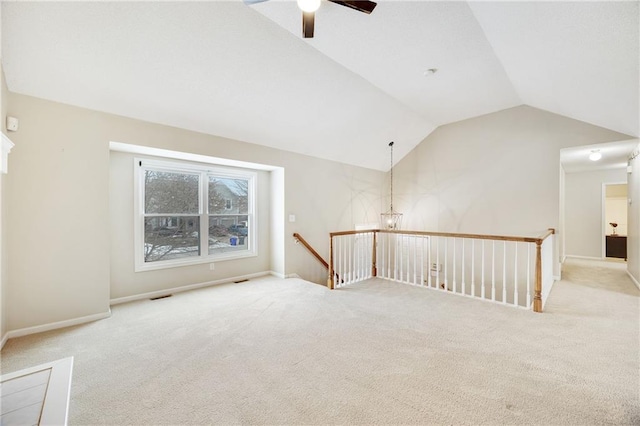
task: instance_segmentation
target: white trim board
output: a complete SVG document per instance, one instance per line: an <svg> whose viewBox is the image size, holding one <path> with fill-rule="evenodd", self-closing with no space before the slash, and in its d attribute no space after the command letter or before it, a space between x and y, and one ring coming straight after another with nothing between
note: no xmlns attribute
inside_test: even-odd
<svg viewBox="0 0 640 426"><path fill-rule="evenodd" d="M10 331L6 334L6 338L9 339L52 330L59 329L91 322L102 319L107 318L111 316L111 310L107 311L107 312L80 317L62 321L24 328Z"/></svg>
<svg viewBox="0 0 640 426"><path fill-rule="evenodd" d="M11 380L20 381L23 377L49 370L47 386L42 403L42 407L38 424L43 425L67 425L73 364L74 357L66 358L7 374L0 377L0 382L5 382ZM7 422L11 425L11 420Z"/></svg>
<svg viewBox="0 0 640 426"><path fill-rule="evenodd" d="M111 306L124 303L168 295L186 291L193 290L216 285L230 283L237 281L245 280L270 275L272 271L264 271L261 272L217 280L183 286L134 295L111 299L110 304Z"/></svg>
<svg viewBox="0 0 640 426"><path fill-rule="evenodd" d="M1 137L0 146L0 173L8 173L8 155L12 149L15 145L4 133L0 133Z"/></svg>
<svg viewBox="0 0 640 426"><path fill-rule="evenodd" d="M3 335L1 340L0 341L0 351L3 348L9 337L8 336L8 332Z"/></svg>
<svg viewBox="0 0 640 426"><path fill-rule="evenodd" d="M274 171L282 167L229 159L185 152L169 150L138 145L123 143L114 141L110 141L109 146L109 150L128 153L183 160L208 164L212 164L258 170Z"/></svg>

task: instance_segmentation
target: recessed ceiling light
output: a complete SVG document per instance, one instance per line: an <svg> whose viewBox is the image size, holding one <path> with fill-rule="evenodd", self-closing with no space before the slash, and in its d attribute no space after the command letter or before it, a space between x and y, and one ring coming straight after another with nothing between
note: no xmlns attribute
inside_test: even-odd
<svg viewBox="0 0 640 426"><path fill-rule="evenodd" d="M439 70L436 68L432 68L425 70L423 73L424 76L429 76L434 74Z"/></svg>
<svg viewBox="0 0 640 426"><path fill-rule="evenodd" d="M592 161L597 161L601 159L602 157L602 155L599 150L592 150L589 156L589 159Z"/></svg>

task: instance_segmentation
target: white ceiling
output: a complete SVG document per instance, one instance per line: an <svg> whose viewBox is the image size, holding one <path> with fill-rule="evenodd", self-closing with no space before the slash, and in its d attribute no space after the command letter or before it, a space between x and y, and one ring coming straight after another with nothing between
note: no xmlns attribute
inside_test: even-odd
<svg viewBox="0 0 640 426"><path fill-rule="evenodd" d="M526 104L634 136L639 136L639 15L638 2L428 2L381 1L370 16L325 1L316 15L315 39L301 39L301 13L294 2L274 0L248 7L239 0L208 2L2 2L2 63L10 91L366 167L388 171L388 141L395 141L395 157L398 161L439 125ZM437 74L426 77L422 73L429 68L438 68Z"/></svg>

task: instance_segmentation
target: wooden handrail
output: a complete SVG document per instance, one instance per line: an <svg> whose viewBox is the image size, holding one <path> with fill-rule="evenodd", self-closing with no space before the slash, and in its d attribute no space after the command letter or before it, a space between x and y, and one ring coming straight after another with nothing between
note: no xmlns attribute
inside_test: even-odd
<svg viewBox="0 0 640 426"><path fill-rule="evenodd" d="M329 268L329 265L317 252L299 233L295 233L294 232L293 237L309 250L314 257L323 264L325 268Z"/></svg>
<svg viewBox="0 0 640 426"><path fill-rule="evenodd" d="M555 234L555 230L554 228L550 228L534 242L536 242L536 243L540 242L540 244L548 237Z"/></svg>
<svg viewBox="0 0 640 426"><path fill-rule="evenodd" d="M498 235L471 234L461 233L436 232L428 231L412 231L390 230L383 230L379 229L352 231L342 231L330 233L330 237L359 234L364 233L386 233L406 235L432 236L445 237L475 239L479 239L520 242L536 243L545 239L556 232L551 227L546 233L539 237L504 236Z"/></svg>
<svg viewBox="0 0 640 426"><path fill-rule="evenodd" d="M343 231L335 232L330 233L330 259L333 260L333 238L339 236L354 235L368 233L373 233L374 239L374 244L372 256L373 261L372 270L372 275L375 276L377 271L375 242L377 233L384 233L406 235L430 236L460 238L517 242L535 243L536 247L535 258L535 275L533 305L533 312L542 312L542 261L541 250L543 242L550 236L555 234L555 228L549 228L545 233L538 237L526 237L474 234L451 233L441 232L417 231L406 231L379 229ZM323 261L324 265L330 270L327 285L330 289L334 289L333 275L334 277L333 264L328 265ZM294 234L294 237L299 238L319 259L319 256L298 234Z"/></svg>
<svg viewBox="0 0 640 426"><path fill-rule="evenodd" d="M302 243L303 246L308 249L311 254L320 262L321 262L324 267L328 269L329 273L329 277L327 285L330 289L333 289L333 278L334 274L338 280L338 281L342 281L339 276L333 269L333 265L330 266L306 240L298 233L294 233L293 236L298 242ZM334 258L333 257L333 239L331 239L330 244L330 259Z"/></svg>

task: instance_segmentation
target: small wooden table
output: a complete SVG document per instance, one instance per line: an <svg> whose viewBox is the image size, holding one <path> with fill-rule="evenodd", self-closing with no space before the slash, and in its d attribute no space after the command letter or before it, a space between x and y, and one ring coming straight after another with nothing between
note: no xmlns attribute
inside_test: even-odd
<svg viewBox="0 0 640 426"><path fill-rule="evenodd" d="M621 258L627 260L627 236L615 235L606 235L606 257Z"/></svg>

